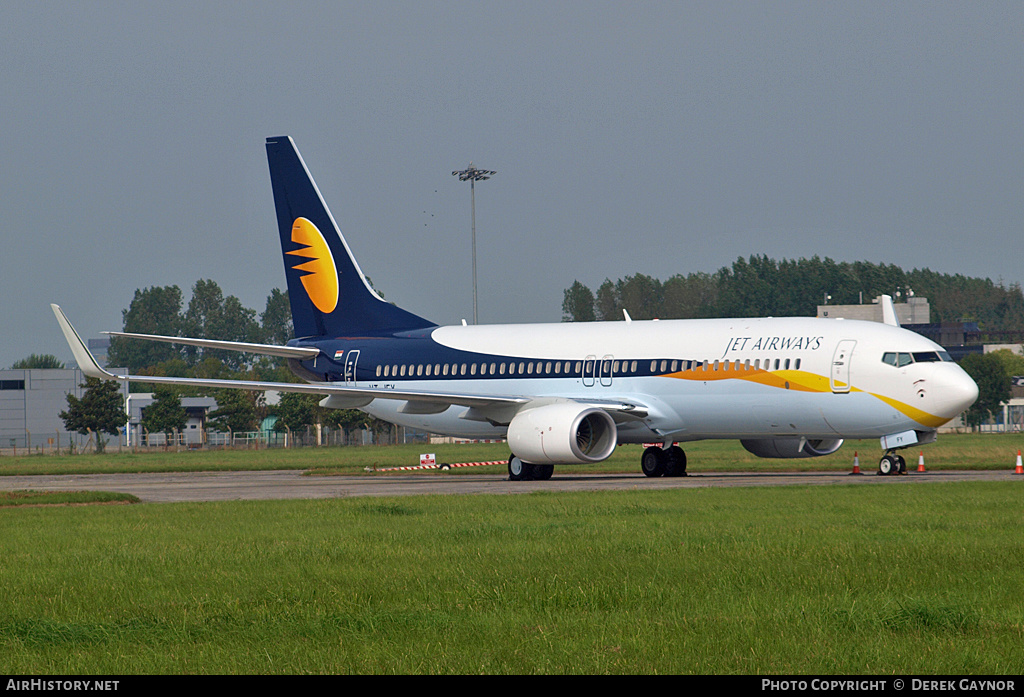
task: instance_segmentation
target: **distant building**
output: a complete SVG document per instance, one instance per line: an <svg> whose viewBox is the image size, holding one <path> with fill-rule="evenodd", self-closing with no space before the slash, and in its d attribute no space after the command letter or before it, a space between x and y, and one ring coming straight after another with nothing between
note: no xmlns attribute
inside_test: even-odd
<svg viewBox="0 0 1024 697"><path fill-rule="evenodd" d="M66 431L59 413L68 409L66 395L72 394L80 398L85 390L79 386L86 381L79 369L0 369L0 448L6 451L14 449L30 449L43 452L60 448L68 448L73 442L76 448L84 447L89 437ZM127 401L128 385L122 382L121 391ZM125 374L124 369L113 369L114 373Z"/></svg>
<svg viewBox="0 0 1024 697"><path fill-rule="evenodd" d="M883 322L881 295L869 304L851 305L817 305L817 318L838 318ZM894 303L897 318L902 326L928 324L930 320L930 306L927 298L911 296L905 303Z"/></svg>
<svg viewBox="0 0 1024 697"><path fill-rule="evenodd" d="M988 352L981 342L982 334L976 322L960 321L946 321L939 323L930 323L930 304L925 297L910 296L905 303L894 303L897 319L902 327L926 337L943 347L956 362L970 354ZM869 304L857 305L817 305L817 316L823 318L839 318L883 322L881 299L880 295Z"/></svg>
<svg viewBox="0 0 1024 697"><path fill-rule="evenodd" d="M181 397L180 402L186 413L187 421L182 433L183 445L198 446L204 444L204 438L207 415L218 408L216 400L211 397ZM134 446L142 444L145 433L142 428L141 423L145 409L155 401L153 393L132 393L129 398L130 430L130 445ZM151 443L164 437L159 434L149 434L148 442Z"/></svg>

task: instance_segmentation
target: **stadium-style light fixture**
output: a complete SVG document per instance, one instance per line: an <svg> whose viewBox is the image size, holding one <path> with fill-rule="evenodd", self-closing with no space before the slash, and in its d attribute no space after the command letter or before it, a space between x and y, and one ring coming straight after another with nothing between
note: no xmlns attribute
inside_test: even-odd
<svg viewBox="0 0 1024 697"><path fill-rule="evenodd" d="M472 261L473 303L473 323L478 325L477 278L476 246L475 205L475 182L487 180L497 172L476 168L471 162L465 170L452 171L452 175L458 177L460 181L470 181L471 187Z"/></svg>

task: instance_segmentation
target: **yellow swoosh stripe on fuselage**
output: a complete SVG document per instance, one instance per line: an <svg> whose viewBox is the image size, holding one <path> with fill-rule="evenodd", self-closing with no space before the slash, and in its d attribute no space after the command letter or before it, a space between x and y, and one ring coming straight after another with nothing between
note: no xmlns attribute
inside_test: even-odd
<svg viewBox="0 0 1024 697"><path fill-rule="evenodd" d="M665 377L695 381L713 381L737 379L775 388L818 393L827 393L832 391L830 382L827 377L804 371L788 370L773 372L741 368L728 371L716 371L699 369L666 374ZM851 386L850 392L861 392L869 394L890 406L914 421L930 428L937 428L950 420L934 415L893 398Z"/></svg>

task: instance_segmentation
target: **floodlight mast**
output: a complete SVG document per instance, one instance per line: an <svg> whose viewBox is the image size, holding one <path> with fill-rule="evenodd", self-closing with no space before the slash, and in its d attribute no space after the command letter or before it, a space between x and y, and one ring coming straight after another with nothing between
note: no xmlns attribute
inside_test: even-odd
<svg viewBox="0 0 1024 697"><path fill-rule="evenodd" d="M471 162L466 169L453 171L452 175L458 177L460 181L470 181L471 187L472 261L473 305L473 323L478 325L477 276L476 246L475 205L475 182L487 180L497 172L494 171L478 169Z"/></svg>

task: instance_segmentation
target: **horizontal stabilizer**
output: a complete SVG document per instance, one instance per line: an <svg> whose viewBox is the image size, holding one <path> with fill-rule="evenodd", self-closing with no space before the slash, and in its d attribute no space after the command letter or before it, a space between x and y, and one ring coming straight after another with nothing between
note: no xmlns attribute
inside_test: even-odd
<svg viewBox="0 0 1024 697"><path fill-rule="evenodd" d="M296 347L216 340L182 337L177 337L124 332L107 331L102 333L112 336L186 345L208 348L228 350L304 360L314 358L320 354L319 349L310 347Z"/></svg>

